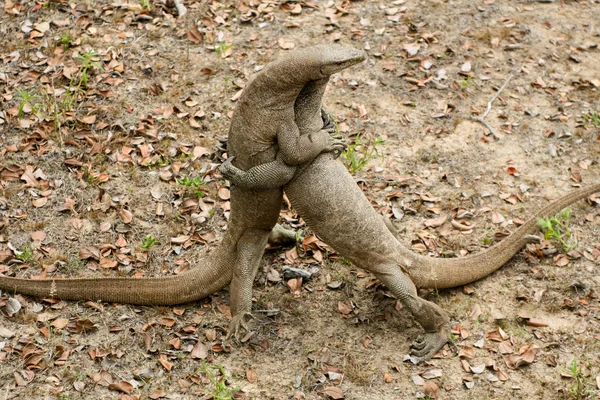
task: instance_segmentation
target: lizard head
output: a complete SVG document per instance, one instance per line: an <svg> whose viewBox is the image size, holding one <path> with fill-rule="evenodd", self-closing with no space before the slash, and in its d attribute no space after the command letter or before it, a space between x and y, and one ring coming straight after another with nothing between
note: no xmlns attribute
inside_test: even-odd
<svg viewBox="0 0 600 400"><path fill-rule="evenodd" d="M349 67L365 60L365 53L354 48L337 45L322 45L310 48L314 53L314 58L318 71L314 71L319 75L312 78L315 79L320 79L327 78L333 74L341 71Z"/></svg>

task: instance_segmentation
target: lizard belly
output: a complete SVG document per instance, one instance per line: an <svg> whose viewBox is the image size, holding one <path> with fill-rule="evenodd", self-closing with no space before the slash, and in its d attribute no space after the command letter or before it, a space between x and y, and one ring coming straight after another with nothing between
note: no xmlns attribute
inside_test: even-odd
<svg viewBox="0 0 600 400"><path fill-rule="evenodd" d="M378 265L395 263L398 255L394 246L396 239L388 229L382 219L376 212L341 162L333 159L332 154L321 154L310 164L301 168L292 181L285 186L285 191L293 205L316 233L339 253L360 267L376 272Z"/></svg>

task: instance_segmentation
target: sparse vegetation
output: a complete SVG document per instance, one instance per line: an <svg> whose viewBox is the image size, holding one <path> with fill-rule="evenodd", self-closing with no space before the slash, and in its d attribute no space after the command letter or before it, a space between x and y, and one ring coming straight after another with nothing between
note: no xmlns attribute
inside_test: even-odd
<svg viewBox="0 0 600 400"><path fill-rule="evenodd" d="M88 81L90 72L101 67L98 61L99 55L92 47L79 55L74 58L81 62L80 68L78 73L79 75L79 80L76 88L80 90L87 89L88 87Z"/></svg>
<svg viewBox="0 0 600 400"><path fill-rule="evenodd" d="M218 41L214 46L214 50L218 55L219 53L220 58L225 58L228 52L232 47L232 44L228 43L225 41Z"/></svg>
<svg viewBox="0 0 600 400"><path fill-rule="evenodd" d="M469 86L473 79L472 76L467 76L465 79L461 80L458 81L458 82L462 88L466 88Z"/></svg>
<svg viewBox="0 0 600 400"><path fill-rule="evenodd" d="M589 387L589 382L590 380L586 371L585 365L582 365L580 361L575 357L568 369L567 373L571 376L572 382L569 388L569 400L584 400L591 399L595 395L595 391Z"/></svg>
<svg viewBox="0 0 600 400"><path fill-rule="evenodd" d="M63 51L67 51L71 46L72 40L70 33L70 32L67 31L62 33L59 36L59 41L62 47Z"/></svg>
<svg viewBox="0 0 600 400"><path fill-rule="evenodd" d="M570 251L577 247L577 240L572 234L569 227L570 209L567 208L558 214L547 219L538 219L537 224L542 228L545 240L555 240L560 243L564 251Z"/></svg>
<svg viewBox="0 0 600 400"><path fill-rule="evenodd" d="M215 400L232 400L236 392L240 391L240 387L229 387L227 381L230 377L226 372L222 365L211 365L203 363L200 369L195 372L195 374L203 373L207 377L210 382L209 387L205 390L205 394L212 396L211 398Z"/></svg>
<svg viewBox="0 0 600 400"><path fill-rule="evenodd" d="M204 196L204 192L199 188L205 185L205 183L201 177L190 178L189 176L185 176L181 179L177 179L177 183L191 189L193 191L194 195L200 198Z"/></svg>
<svg viewBox="0 0 600 400"><path fill-rule="evenodd" d="M150 249L153 245L158 243L157 239L149 235L148 235L144 237L141 242L140 247L147 250L151 250Z"/></svg>
<svg viewBox="0 0 600 400"><path fill-rule="evenodd" d="M590 110L588 114L583 114L583 117L586 122L589 122L593 124L596 128L600 128L600 114L594 110Z"/></svg>
<svg viewBox="0 0 600 400"><path fill-rule="evenodd" d="M374 158L380 154L379 147L383 142L382 138L378 137L374 140L366 140L362 139L361 135L357 134L354 138L353 143L349 145L347 149L342 153L347 169L353 174L363 170L370 160ZM381 153L381 157L383 161L383 153Z"/></svg>
<svg viewBox="0 0 600 400"><path fill-rule="evenodd" d="M34 89L27 90L18 88L17 91L17 95L19 102L18 114L18 118L22 118L26 107L29 107L33 113L33 114L37 114L41 105L39 102L39 97Z"/></svg>
<svg viewBox="0 0 600 400"><path fill-rule="evenodd" d="M486 246L491 246L493 243L493 239L489 237L486 237L482 238L482 244Z"/></svg>
<svg viewBox="0 0 600 400"><path fill-rule="evenodd" d="M29 245L25 245L20 252L21 253L16 253L16 258L22 261L23 262L29 262L33 260L33 250L31 246Z"/></svg>

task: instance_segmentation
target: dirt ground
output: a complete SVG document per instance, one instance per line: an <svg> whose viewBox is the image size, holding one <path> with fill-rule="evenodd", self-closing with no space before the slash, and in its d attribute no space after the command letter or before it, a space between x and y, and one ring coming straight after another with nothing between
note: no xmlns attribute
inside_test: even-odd
<svg viewBox="0 0 600 400"><path fill-rule="evenodd" d="M324 100L351 145L345 159L367 164L350 169L375 208L392 219L405 245L430 256L453 257L483 251L548 202L578 187L600 182L600 1L324 1L184 1L188 13L179 19L171 1L1 1L0 7L0 272L13 276L159 276L180 273L220 243L228 214L228 186L216 169L222 158L220 138L225 137L238 93L255 71L292 48L333 42L365 50L367 61L333 77ZM267 251L255 283L253 331L240 342L223 343L228 324L228 293L224 289L201 302L170 307L145 307L93 302L65 302L1 293L0 313L0 399L289 399L413 399L600 399L600 196L572 205L569 231L578 241L568 253L556 240L530 246L489 277L465 287L424 294L449 313L460 357L447 347L430 362L416 366L402 359L421 329L372 275L349 265L331 249L314 239L298 215L283 204L281 221L304 232L305 243ZM301 289L281 277L286 266L319 270ZM444 215L448 217L443 225L430 222Z"/></svg>

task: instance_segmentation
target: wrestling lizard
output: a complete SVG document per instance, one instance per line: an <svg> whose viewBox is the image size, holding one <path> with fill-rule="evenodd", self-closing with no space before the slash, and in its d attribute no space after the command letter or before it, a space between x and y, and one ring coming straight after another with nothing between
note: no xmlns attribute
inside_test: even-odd
<svg viewBox="0 0 600 400"><path fill-rule="evenodd" d="M414 346L414 354L424 359L434 354L447 340L447 318L426 306L420 310L418 301L414 300L414 287L403 278L402 271L406 272L419 288L439 288L460 286L480 279L499 268L527 242L526 235L536 231L536 218L554 214L578 200L600 191L600 184L572 192L541 209L524 225L503 241L482 253L455 259L435 259L414 254L400 244L372 207L342 164L329 153L317 157L315 161L299 170L294 179L285 186L288 196L312 229L341 254L360 266L373 271L400 298L405 296L416 305L414 314L426 330L425 340ZM136 304L155 305L177 304L197 300L218 290L229 282L238 256L238 241L248 224L239 221L259 218L261 207L273 210L273 214L279 214L280 200L275 204L246 204L240 199L236 208L232 207L229 227L219 248L204 259L189 272L173 277L136 279L130 278L99 278L31 280L0 276L0 289L41 297L55 297L67 300L87 299ZM304 106L296 106L295 122L302 131L305 124L314 125L313 118L302 117ZM239 192L232 190L232 203L238 196ZM261 255L264 246L255 246ZM303 68L300 64L294 64L294 68Z"/></svg>
<svg viewBox="0 0 600 400"><path fill-rule="evenodd" d="M412 344L412 354L419 360L430 359L449 339L449 320L445 312L437 305L418 297L416 288L444 288L458 286L480 279L499 268L526 244L531 241L530 235L537 231L536 218L556 213L574 202L600 190L600 184L576 191L563 197L540 210L522 226L499 244L481 253L456 259L437 259L418 255L405 248L395 237L394 233L372 207L341 162L335 161L332 154L322 154L310 164L300 167L295 176L285 187L285 191L293 205L312 230L339 253L360 267L374 273L408 309L425 331L424 337ZM318 130L323 123L319 110L324 87L310 82L296 100L295 122L301 134ZM254 168L255 173L250 177L239 174L234 178L245 187L268 187L274 175L286 175L275 171L278 163L271 162ZM245 308L249 311L251 295L247 295ZM246 281L246 289L251 291L251 282ZM261 171L267 171L262 177Z"/></svg>
<svg viewBox="0 0 600 400"><path fill-rule="evenodd" d="M334 45L323 45L297 50L268 64L247 84L234 111L229 131L228 146L229 155L235 158L235 167L245 172L256 166L277 161L268 168L280 166L285 170L276 179L285 178L278 186L265 190L255 190L233 185L231 189L231 211L253 209L255 215L241 215L247 228L237 243L238 256L235 263L230 289L230 304L232 315L229 335L235 335L251 310L252 284L266 244L267 236L277 221L283 196L283 185L289 178L287 170L295 170L294 166L309 162L322 152L340 151L343 147L342 141L330 137L330 131L322 128L321 97L330 76L365 59L364 53L353 48ZM295 119L296 102L302 90L309 91L318 97L317 107L310 110L318 122L303 130L301 135ZM268 180L277 176L269 175Z"/></svg>

